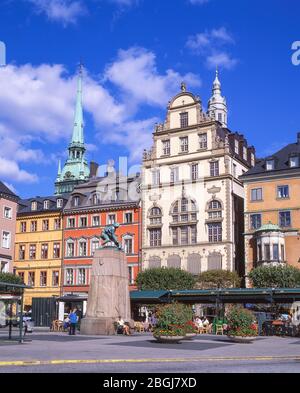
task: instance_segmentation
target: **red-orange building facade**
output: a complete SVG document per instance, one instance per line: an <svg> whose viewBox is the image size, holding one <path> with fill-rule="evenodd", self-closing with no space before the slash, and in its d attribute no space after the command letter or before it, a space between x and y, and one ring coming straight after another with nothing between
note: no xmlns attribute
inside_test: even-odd
<svg viewBox="0 0 300 393"><path fill-rule="evenodd" d="M139 200L127 201L118 196L112 200L106 200L97 187L97 178L89 183L76 187L70 197L63 214L63 237L64 241L63 278L63 294L85 296L88 292L94 251L101 245L101 241L100 236L104 227L117 221L121 225L117 230L116 234L126 254L128 269L129 286L130 290L136 289L135 282L139 270L140 260L141 209Z"/></svg>

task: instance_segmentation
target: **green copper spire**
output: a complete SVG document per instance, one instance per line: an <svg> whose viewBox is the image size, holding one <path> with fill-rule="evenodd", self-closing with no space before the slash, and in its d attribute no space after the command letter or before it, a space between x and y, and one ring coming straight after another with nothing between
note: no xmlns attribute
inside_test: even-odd
<svg viewBox="0 0 300 393"><path fill-rule="evenodd" d="M80 64L77 87L76 104L75 115L72 138L68 148L68 157L62 169L59 167L57 179L55 183L55 194L57 195L65 193L72 192L76 185L85 182L89 180L90 172L87 161L85 157L84 132L83 112L82 99L82 88L83 68Z"/></svg>
<svg viewBox="0 0 300 393"><path fill-rule="evenodd" d="M71 143L71 145L78 144L84 144L84 136L83 132L84 126L83 118L82 97L82 76L83 68L81 64L80 66L78 80L77 87L77 91L76 106L74 124L73 133Z"/></svg>

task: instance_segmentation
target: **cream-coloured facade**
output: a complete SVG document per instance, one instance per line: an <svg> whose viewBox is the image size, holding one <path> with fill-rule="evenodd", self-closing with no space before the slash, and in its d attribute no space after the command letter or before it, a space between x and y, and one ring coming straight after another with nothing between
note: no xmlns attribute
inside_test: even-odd
<svg viewBox="0 0 300 393"><path fill-rule="evenodd" d="M157 125L153 137L153 148L148 152L144 152L142 175L142 211L143 216L142 243L143 269L154 267L179 267L195 274L212 269L236 270L242 275L244 271L243 260L244 249L243 240L243 211L244 191L243 186L238 177L254 165L255 152L253 147L249 147L243 135L232 133L222 122L214 119L223 117L218 114L212 114L213 107L208 107L207 115L203 110L201 100L196 96L186 91L186 87L182 83L181 92L172 99L168 105L166 121L162 124ZM216 77L213 92L213 99L217 83L220 98L221 86L219 81ZM227 107L222 120L227 119Z"/></svg>

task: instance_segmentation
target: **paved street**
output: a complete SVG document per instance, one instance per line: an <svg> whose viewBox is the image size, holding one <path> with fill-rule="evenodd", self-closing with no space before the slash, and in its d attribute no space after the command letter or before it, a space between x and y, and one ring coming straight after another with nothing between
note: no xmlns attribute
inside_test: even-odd
<svg viewBox="0 0 300 393"><path fill-rule="evenodd" d="M162 372L166 373L189 372L224 372L228 373L237 372L300 372L300 338L259 337L253 344L234 344L228 341L227 337L206 335L199 336L192 341L186 341L179 344L158 344L150 334L138 334L129 337L121 336L74 336L69 336L63 333L36 332L27 336L28 341L22 345L15 343L9 343L3 340L4 331L0 331L0 373L11 372L110 372L114 373L141 372Z"/></svg>

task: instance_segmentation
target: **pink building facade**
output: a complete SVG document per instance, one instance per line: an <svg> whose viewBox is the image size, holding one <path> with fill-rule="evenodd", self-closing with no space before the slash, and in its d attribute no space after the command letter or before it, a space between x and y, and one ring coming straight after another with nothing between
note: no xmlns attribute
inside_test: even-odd
<svg viewBox="0 0 300 393"><path fill-rule="evenodd" d="M14 245L15 239L16 221L16 217L18 202L18 197L7 187L0 181L0 272L13 272Z"/></svg>

